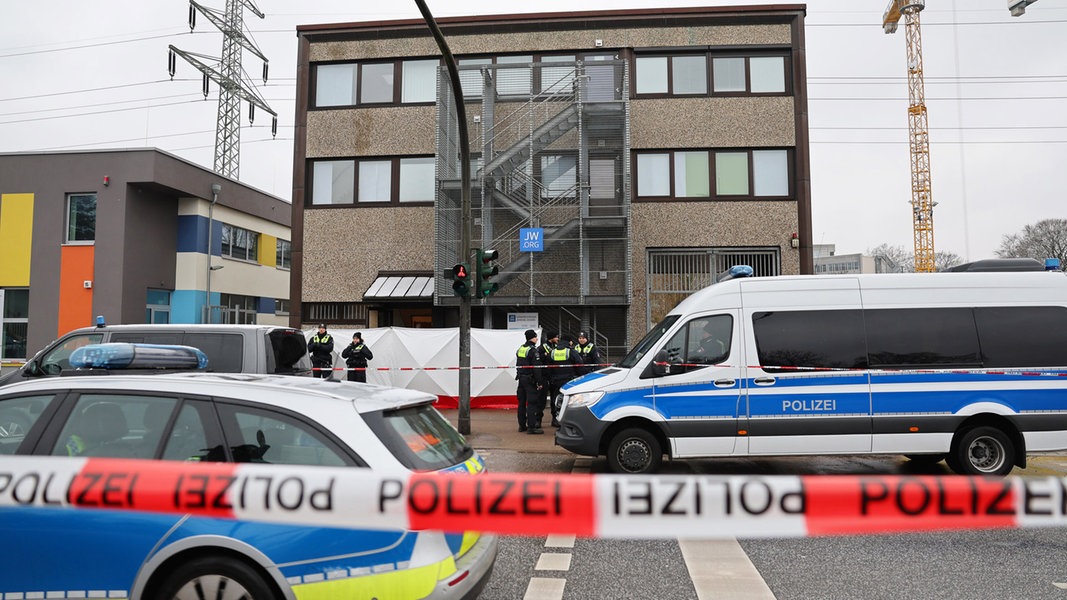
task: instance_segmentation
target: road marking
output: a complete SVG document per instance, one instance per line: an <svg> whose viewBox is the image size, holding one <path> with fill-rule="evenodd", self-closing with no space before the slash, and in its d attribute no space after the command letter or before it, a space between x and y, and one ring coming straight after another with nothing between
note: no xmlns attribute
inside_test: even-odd
<svg viewBox="0 0 1067 600"><path fill-rule="evenodd" d="M567 580L554 578L540 578L536 577L532 578L523 597L523 600L562 600L566 581Z"/></svg>
<svg viewBox="0 0 1067 600"><path fill-rule="evenodd" d="M1053 582L1054 586L1060 589L1067 589L1067 583L1063 583Z"/></svg>
<svg viewBox="0 0 1067 600"><path fill-rule="evenodd" d="M774 595L736 540L721 540L707 541L679 540L679 545L687 568L696 590L698 599L727 598L743 600L775 600Z"/></svg>
<svg viewBox="0 0 1067 600"><path fill-rule="evenodd" d="M546 552L541 554L534 570L568 571L571 563L571 554L567 553L550 553Z"/></svg>
<svg viewBox="0 0 1067 600"><path fill-rule="evenodd" d="M576 541L576 536L574 535L553 534L548 536L544 547L555 548L573 548Z"/></svg>

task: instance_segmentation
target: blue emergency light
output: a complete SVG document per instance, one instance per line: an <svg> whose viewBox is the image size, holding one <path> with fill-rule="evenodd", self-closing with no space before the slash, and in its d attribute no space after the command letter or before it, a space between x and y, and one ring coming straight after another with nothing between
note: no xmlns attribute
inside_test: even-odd
<svg viewBox="0 0 1067 600"><path fill-rule="evenodd" d="M716 282L721 282L737 278L753 277L754 271L752 267L748 265L735 265L725 272L721 274L716 278Z"/></svg>
<svg viewBox="0 0 1067 600"><path fill-rule="evenodd" d="M176 345L120 343L89 344L73 351L69 359L72 367L116 370L123 369L205 369L208 363L207 355L195 347Z"/></svg>
<svg viewBox="0 0 1067 600"><path fill-rule="evenodd" d="M1060 258L1046 258L1044 262L1045 270L1048 271L1056 271L1060 270Z"/></svg>

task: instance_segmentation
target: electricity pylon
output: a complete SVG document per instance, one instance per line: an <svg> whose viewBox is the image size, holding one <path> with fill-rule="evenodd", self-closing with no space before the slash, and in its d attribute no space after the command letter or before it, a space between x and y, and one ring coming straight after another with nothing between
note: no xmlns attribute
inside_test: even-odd
<svg viewBox="0 0 1067 600"><path fill-rule="evenodd" d="M245 76L241 65L242 49L247 49L263 61L263 83L267 82L268 59L244 34L242 8L246 7L261 19L265 16L250 0L226 0L224 12L202 6L194 0L190 0L189 19L190 31L195 28L196 13L200 12L224 34L222 59L181 50L172 45L169 46L168 67L172 80L176 70L176 57L180 56L203 73L203 93L206 99L209 92L209 82L213 80L219 87L219 93L214 160L214 172L237 180L239 171L240 137L240 100L249 102L249 122L253 123L256 106L272 115L272 136L277 134L277 115L260 95L254 84Z"/></svg>

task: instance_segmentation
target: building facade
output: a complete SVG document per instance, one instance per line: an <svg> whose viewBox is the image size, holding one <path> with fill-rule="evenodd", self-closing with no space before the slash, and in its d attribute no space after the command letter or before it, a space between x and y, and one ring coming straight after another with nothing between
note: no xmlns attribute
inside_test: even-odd
<svg viewBox="0 0 1067 600"><path fill-rule="evenodd" d="M3 309L2 359L23 359L71 329L93 325L98 315L108 323L191 323L214 322L286 324L288 319L291 208L286 202L156 149L108 151L0 154L0 268L0 305Z"/></svg>
<svg viewBox="0 0 1067 600"><path fill-rule="evenodd" d="M459 17L437 20L458 63L463 105L456 102L437 46L423 20L299 26L293 215L292 325L324 321L359 326L454 326L459 302L442 272L459 263L475 268L462 243L464 223L459 115L464 113L470 152L470 247L498 250L497 293L473 301L474 326L505 328L511 315L537 313L541 326L572 334L583 328L615 358L683 298L735 264L752 264L758 276L813 272L804 44L804 8L798 4L761 7L697 8Z"/></svg>

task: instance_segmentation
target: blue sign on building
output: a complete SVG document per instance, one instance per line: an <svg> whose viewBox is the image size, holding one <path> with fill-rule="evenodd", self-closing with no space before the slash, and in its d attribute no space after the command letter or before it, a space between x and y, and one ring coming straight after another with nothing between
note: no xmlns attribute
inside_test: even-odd
<svg viewBox="0 0 1067 600"><path fill-rule="evenodd" d="M543 228L520 228L520 252L540 252L544 251L544 241Z"/></svg>

